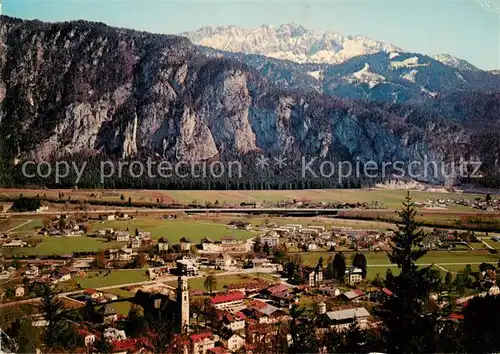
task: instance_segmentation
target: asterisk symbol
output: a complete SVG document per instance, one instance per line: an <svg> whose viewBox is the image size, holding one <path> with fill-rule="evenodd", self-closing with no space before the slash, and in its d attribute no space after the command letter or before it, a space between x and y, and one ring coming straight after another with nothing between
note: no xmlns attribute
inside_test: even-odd
<svg viewBox="0 0 500 354"><path fill-rule="evenodd" d="M269 166L269 158L266 157L262 155L259 157L257 157L256 162L256 167L258 167L262 169Z"/></svg>
<svg viewBox="0 0 500 354"><path fill-rule="evenodd" d="M276 166L281 169L282 168L287 166L286 162L287 160L288 159L281 156L277 158L274 158L275 161L274 166Z"/></svg>

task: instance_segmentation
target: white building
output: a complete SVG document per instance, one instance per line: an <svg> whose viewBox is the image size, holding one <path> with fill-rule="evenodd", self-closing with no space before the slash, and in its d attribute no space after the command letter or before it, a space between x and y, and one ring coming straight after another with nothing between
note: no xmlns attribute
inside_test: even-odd
<svg viewBox="0 0 500 354"><path fill-rule="evenodd" d="M279 243L279 237L275 235L265 235L260 238L260 240L262 245L266 244L266 243L271 247L276 247Z"/></svg>
<svg viewBox="0 0 500 354"><path fill-rule="evenodd" d="M88 347L92 346L95 341L96 337L95 334L94 334L83 329L80 329L76 332L84 339L84 343L86 347Z"/></svg>
<svg viewBox="0 0 500 354"><path fill-rule="evenodd" d="M25 296L25 287L23 286L19 286L15 288L15 297L21 297Z"/></svg>
<svg viewBox="0 0 500 354"><path fill-rule="evenodd" d="M227 254L228 253L223 253L221 252L217 257L215 260L215 265L218 267L222 268L226 268L231 267L235 263L232 257Z"/></svg>
<svg viewBox="0 0 500 354"><path fill-rule="evenodd" d="M326 246L329 248L334 247L336 246L336 242L331 240L330 240L326 242Z"/></svg>
<svg viewBox="0 0 500 354"><path fill-rule="evenodd" d="M130 243L131 248L136 249L140 248L142 244L142 240L138 237L133 237Z"/></svg>
<svg viewBox="0 0 500 354"><path fill-rule="evenodd" d="M216 295L216 296L210 299L210 301L213 307L220 310L234 308L243 305L244 300L246 296L241 292L232 292L232 293Z"/></svg>
<svg viewBox="0 0 500 354"><path fill-rule="evenodd" d="M127 231L118 231L115 233L116 239L116 241L121 242L128 242L130 238L130 233Z"/></svg>
<svg viewBox="0 0 500 354"><path fill-rule="evenodd" d="M309 243L307 246L307 250L309 251L313 251L317 250L318 246L314 243Z"/></svg>
<svg viewBox="0 0 500 354"><path fill-rule="evenodd" d="M157 245L158 251L168 251L169 249L169 244L168 242L163 240L164 241L158 241Z"/></svg>
<svg viewBox="0 0 500 354"><path fill-rule="evenodd" d="M151 232L145 231L142 231L138 232L138 234L139 238L150 239L151 237Z"/></svg>
<svg viewBox="0 0 500 354"><path fill-rule="evenodd" d="M206 354L208 350L214 348L215 344L218 339L210 332L204 332L206 333L193 334L189 337L192 344L192 349L191 354Z"/></svg>
<svg viewBox="0 0 500 354"><path fill-rule="evenodd" d="M239 335L235 333L229 333L231 334L223 335L221 339L224 344L231 352L235 352L242 348L243 347L245 343L245 339Z"/></svg>
<svg viewBox="0 0 500 354"><path fill-rule="evenodd" d="M176 262L177 270L183 275L191 276L195 276L199 274L199 271L197 267L189 260L181 259L183 260L177 260Z"/></svg>
<svg viewBox="0 0 500 354"><path fill-rule="evenodd" d="M223 327L230 329L232 331L236 331L241 330L245 328L245 322L244 318L240 317L238 313L237 313L233 315L229 314L225 314L223 317L222 321Z"/></svg>
<svg viewBox="0 0 500 354"><path fill-rule="evenodd" d="M325 316L326 315L330 323L330 327L339 330L347 329L354 323L361 327L367 323L367 319L370 317L370 313L363 307L359 308L355 308L335 311L326 312Z"/></svg>
<svg viewBox="0 0 500 354"><path fill-rule="evenodd" d="M109 256L110 260L123 261L131 261L133 254L134 256L133 249L124 247L120 249L110 249L109 252Z"/></svg>
<svg viewBox="0 0 500 354"><path fill-rule="evenodd" d="M500 294L500 290L499 286L495 285L493 285L493 287L492 285L488 291L489 294L492 295L496 295Z"/></svg>
<svg viewBox="0 0 500 354"><path fill-rule="evenodd" d="M181 251L189 251L191 247L191 241L185 237L184 237L180 239L180 245Z"/></svg>
<svg viewBox="0 0 500 354"><path fill-rule="evenodd" d="M319 286L319 285L323 280L323 273L321 270L315 271L317 270L313 270L309 272L308 277L308 284L310 287Z"/></svg>
<svg viewBox="0 0 500 354"><path fill-rule="evenodd" d="M107 340L111 341L118 340L123 340L128 339L124 330L119 330L115 328L109 327L104 330L104 336Z"/></svg>
<svg viewBox="0 0 500 354"><path fill-rule="evenodd" d="M352 285L360 282L363 280L362 275L362 270L359 268L351 267L347 269L346 269L345 273L346 279L349 285Z"/></svg>
<svg viewBox="0 0 500 354"><path fill-rule="evenodd" d="M3 244L2 247L7 248L18 248L27 246L27 243L21 240L13 240L11 241Z"/></svg>
<svg viewBox="0 0 500 354"><path fill-rule="evenodd" d="M31 265L29 269L25 272L25 276L29 278L39 277L39 268L37 266L33 265Z"/></svg>

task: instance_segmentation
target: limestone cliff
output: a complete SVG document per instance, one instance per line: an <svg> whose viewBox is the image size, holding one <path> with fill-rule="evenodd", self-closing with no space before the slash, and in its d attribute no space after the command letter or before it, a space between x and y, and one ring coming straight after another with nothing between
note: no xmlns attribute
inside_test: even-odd
<svg viewBox="0 0 500 354"><path fill-rule="evenodd" d="M128 158L137 154L149 154L167 159L196 161L259 153L270 155L286 155L292 158L311 156L332 160L349 159L384 161L422 159L427 155L440 164L464 157L477 157L479 151L470 144L474 134L463 125L438 119L427 121L421 118L418 109L339 99L314 93L285 90L272 84L241 62L207 57L183 37L160 35L114 28L99 23L79 22L51 24L0 17L0 136L3 156L12 159L35 158L39 160L80 153Z"/></svg>

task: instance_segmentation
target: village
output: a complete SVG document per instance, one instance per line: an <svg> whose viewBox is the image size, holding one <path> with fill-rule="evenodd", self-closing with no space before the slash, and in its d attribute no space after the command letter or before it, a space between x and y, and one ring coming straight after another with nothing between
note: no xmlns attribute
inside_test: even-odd
<svg viewBox="0 0 500 354"><path fill-rule="evenodd" d="M44 238L98 238L117 245L97 252L70 252L51 257L25 257L17 259L3 255L0 272L2 307L37 300L36 290L42 283L60 289L60 296L77 307L93 306L96 311L92 321L76 326L84 347L90 348L101 336L112 344L113 353L137 353L143 351L145 338L136 338L125 330L127 311L117 311L116 304L137 303L139 294L147 293L165 302L175 303L181 324L178 341L183 353L257 353L259 345L278 335L279 324L290 322L294 306L305 310L303 321L312 321L319 335L331 330L342 330L356 326L376 329L380 321L370 312L373 307L393 295L382 279L382 275L389 276L392 268L373 260L389 251L394 232L344 227L332 227L310 224L268 222L257 225L241 219L233 219L226 224L227 236L215 237L206 236L196 242L187 235L172 243L165 237L153 237L149 231L104 227L92 232L88 218L79 220L63 214L44 224L36 233ZM472 297L500 293L496 282L500 271L490 254L477 254L473 260L486 259L478 264L458 266L466 273L465 281L460 281L462 272L453 272L455 280L451 279L447 270L441 284L432 295L432 303L441 308L453 300L457 308L448 318L458 321L461 317L460 310ZM462 247L469 249L480 240L471 232L444 231L436 229L429 233L421 246L428 250L455 250ZM25 237L21 240L5 238L0 241L5 251L34 247L46 239ZM84 287L74 279L104 278L124 274L124 280L109 286ZM99 215L100 222L134 219L126 213ZM229 236L235 230L245 230L255 235L245 240ZM33 315L33 327L42 327L48 324L41 315ZM140 281L127 280L127 274L141 274ZM371 269L381 269L375 276L366 276ZM174 216L164 215L161 219L173 219Z"/></svg>

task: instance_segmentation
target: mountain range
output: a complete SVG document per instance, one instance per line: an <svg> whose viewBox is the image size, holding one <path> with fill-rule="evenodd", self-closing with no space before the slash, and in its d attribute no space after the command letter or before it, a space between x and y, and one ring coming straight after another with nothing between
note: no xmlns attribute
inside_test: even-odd
<svg viewBox="0 0 500 354"><path fill-rule="evenodd" d="M195 44L229 52L249 54L258 54L273 58L293 61L299 63L309 63L338 64L356 56L376 53L382 51L402 51L395 46L379 42L363 36L344 36L335 32L318 33L295 24L284 24L277 28L267 25L251 29L244 29L233 26L219 26L205 27L193 32L185 32L180 35L187 37Z"/></svg>
<svg viewBox="0 0 500 354"><path fill-rule="evenodd" d="M500 92L496 90L497 76L478 70L458 69L424 55L391 50L355 56L339 64L299 63L262 56L228 52L194 45L187 37L155 34L111 27L102 24L83 21L56 23L20 20L3 16L0 22L0 157L4 184L11 185L36 182L24 179L9 179L6 171L18 171L24 160L85 159L128 159L150 157L160 160L179 161L228 161L235 158L245 162L246 173L242 180L225 179L217 188L255 188L255 183L269 187L349 187L373 182L358 177L340 183L333 179L315 179L304 181L298 169L262 172L255 170L254 156L287 156L290 165L299 164L302 157L315 157L320 161L431 161L436 163L436 175L427 178L433 182L454 182L457 176L444 176L440 168L462 159L482 160L484 173L493 175L498 171L500 127ZM206 182L129 180L122 179L112 185L162 188L208 188ZM82 186L93 187L100 185L95 173L82 180Z"/></svg>
<svg viewBox="0 0 500 354"><path fill-rule="evenodd" d="M197 31L182 34L198 45L207 55L236 59L258 69L262 75L274 82L289 88L298 88L320 92L346 98L379 100L397 103L430 98L457 90L496 89L500 86L500 77L492 72L482 71L466 61L447 54L438 55L433 57L417 53L408 52L391 45L360 36L344 36L335 32L317 33L299 25L287 24L277 28L267 26L251 29L243 29L233 26L205 27Z"/></svg>
<svg viewBox="0 0 500 354"><path fill-rule="evenodd" d="M267 24L257 28L245 29L234 26L207 26L194 31L181 33L180 35L189 38L194 44L233 53L254 54L262 55L273 58L292 61L298 63L338 64L354 57L381 52L405 52L394 45L371 39L365 36L346 36L336 32L328 31L324 33L319 33L296 24L291 23L275 27ZM476 67L466 61L447 54L440 54L432 57L444 64L462 70L478 70Z"/></svg>

